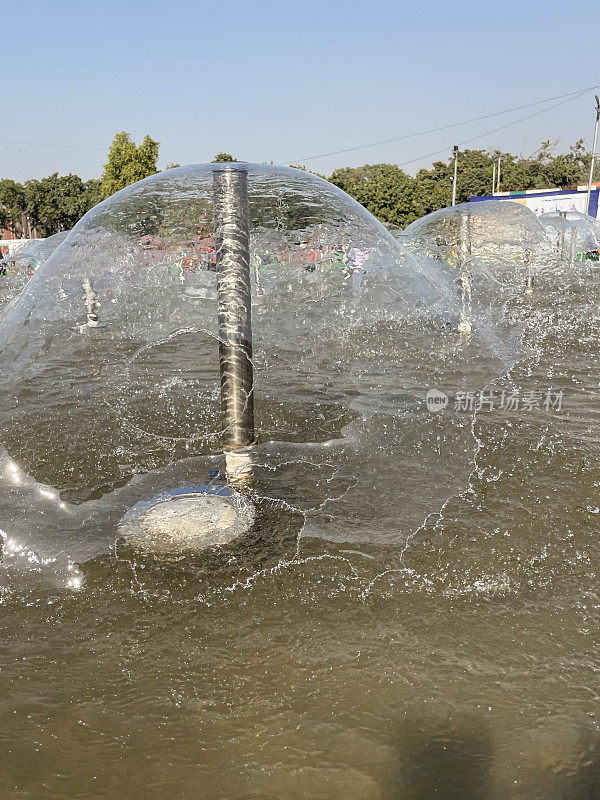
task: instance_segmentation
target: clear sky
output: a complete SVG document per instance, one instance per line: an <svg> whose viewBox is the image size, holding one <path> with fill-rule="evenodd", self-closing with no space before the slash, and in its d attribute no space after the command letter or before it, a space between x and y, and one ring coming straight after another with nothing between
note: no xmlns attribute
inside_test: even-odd
<svg viewBox="0 0 600 800"><path fill-rule="evenodd" d="M538 107L436 133L311 161L309 156L402 135L541 100L600 83L600 0L571 0L567 3L532 0L429 1L381 0L360 3L335 0L189 2L181 0L28 1L0 0L1 64L0 177L19 179L74 172L85 178L99 177L113 133L125 129L138 141L147 133L161 142L159 165L209 162L216 152L227 151L250 162L304 162L310 169L328 174L338 166L417 160L407 170L429 165L437 157L425 156L543 108ZM529 155L543 139L559 140L559 150L583 136L590 147L594 120L593 91L519 125L477 139L470 147L497 147Z"/></svg>

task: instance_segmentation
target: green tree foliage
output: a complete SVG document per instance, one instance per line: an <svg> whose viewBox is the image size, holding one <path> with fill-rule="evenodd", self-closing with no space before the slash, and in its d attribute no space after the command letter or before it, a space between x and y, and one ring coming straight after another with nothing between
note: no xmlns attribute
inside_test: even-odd
<svg viewBox="0 0 600 800"><path fill-rule="evenodd" d="M29 180L24 185L9 179L0 179L0 226L9 228L16 237L23 236L22 221L24 212L39 235L45 236L70 228L91 208L108 195L157 171L158 144L147 135L139 147L132 142L128 133L122 132L115 136L110 149L102 180L83 181L76 175L60 176L56 173L41 180ZM403 172L397 165L381 164L335 170L328 180L347 192L385 223L403 227L419 217L450 204L452 195L453 162L451 156L448 161L436 161L431 168L419 170L414 178ZM564 153L555 154L556 143L544 141L536 152L526 158L497 150L492 151L467 149L459 153L457 202L466 202L470 197L491 194L493 163L501 158L501 189L528 189L572 186L587 182L591 156L580 139ZM162 227L176 226L174 219L163 217L166 211L147 205L146 212L140 218L137 211L132 211L141 232L151 233ZM212 163L236 161L229 153L219 153ZM198 206L197 218L210 216L209 210ZM596 164L594 180L600 180L600 159ZM290 226L300 224L295 220L289 219ZM301 164L295 167L306 170Z"/></svg>
<svg viewBox="0 0 600 800"><path fill-rule="evenodd" d="M415 203L416 218L451 204L452 196L452 187L453 165L438 161L433 164L431 170L420 169L414 179Z"/></svg>
<svg viewBox="0 0 600 800"><path fill-rule="evenodd" d="M509 154L503 154L502 183L509 188L537 188L556 187L579 184L587 181L589 170L591 154L585 150L584 143L580 138L566 153L553 155L553 146L550 141L544 141L537 152L526 159L517 159ZM507 169L503 166L506 158Z"/></svg>
<svg viewBox="0 0 600 800"><path fill-rule="evenodd" d="M116 134L109 150L101 181L101 189L102 197L106 198L118 191L144 178L156 173L159 147L159 143L146 134L142 142L138 147L131 139L131 135L123 131Z"/></svg>
<svg viewBox="0 0 600 800"><path fill-rule="evenodd" d="M413 179L401 170L398 166L389 164L376 164L353 168L343 168L334 171L329 180L352 196L382 221L404 227L419 216L417 212Z"/></svg>
<svg viewBox="0 0 600 800"><path fill-rule="evenodd" d="M9 228L15 236L20 237L22 233L22 216L26 208L24 188L21 184L9 179L2 179L0 182L0 226L3 228Z"/></svg>
<svg viewBox="0 0 600 800"><path fill-rule="evenodd" d="M25 181L24 187L25 209L33 226L41 236L48 236L63 230L69 230L94 205L99 201L99 181L95 180L85 182L77 175L60 176L56 173L42 179Z"/></svg>
<svg viewBox="0 0 600 800"><path fill-rule="evenodd" d="M82 202L83 213L85 213L96 205L102 201L101 180L99 179L91 179L83 183L83 192L84 196Z"/></svg>
<svg viewBox="0 0 600 800"><path fill-rule="evenodd" d="M382 221L405 226L415 219L451 204L454 163L451 156L447 162L437 160L430 169L420 169L413 179L396 166L385 164L335 170L329 180L350 194ZM473 150L459 151L457 189L457 203L468 202L470 197L492 194L494 162L501 158L501 190L567 187L587 182L591 156L585 149L583 140L578 140L566 153L554 154L554 144L546 140L532 156L523 157L499 151ZM595 169L595 180L600 179L600 162Z"/></svg>

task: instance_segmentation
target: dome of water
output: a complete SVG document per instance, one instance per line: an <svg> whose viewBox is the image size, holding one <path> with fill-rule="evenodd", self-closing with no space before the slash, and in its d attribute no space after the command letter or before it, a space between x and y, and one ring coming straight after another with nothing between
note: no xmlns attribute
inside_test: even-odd
<svg viewBox="0 0 600 800"><path fill-rule="evenodd" d="M480 202L466 203L438 210L412 223L405 230L401 240L411 248L426 252L435 257L450 258L465 237L469 238L472 254L492 263L496 260L539 250L546 244L544 230L535 214L523 205L515 202L489 200Z"/></svg>
<svg viewBox="0 0 600 800"><path fill-rule="evenodd" d="M247 175L250 234L254 395L259 450L255 473L259 494L302 518L302 533L344 541L397 540L407 536L468 474L473 443L467 416L434 417L426 410L425 397L431 385L478 389L508 364L515 352L482 317L468 343L457 334L461 302L452 278L406 251L363 207L333 185L302 170L235 163L186 167L165 171L124 189L88 212L5 311L0 327L2 384L0 391L0 436L5 445L0 527L8 536L51 554L66 549L78 559L107 550L124 510L183 481L203 482L211 468L219 467L222 454L213 193L214 176L233 170ZM387 478L377 489L363 477L382 473ZM54 497L54 519L45 509ZM449 471L443 453L454 462Z"/></svg>
<svg viewBox="0 0 600 800"><path fill-rule="evenodd" d="M68 235L70 231L63 231L46 238L32 241L0 260L0 307L10 301L13 297L18 296L35 272L49 257Z"/></svg>
<svg viewBox="0 0 600 800"><path fill-rule="evenodd" d="M34 271L41 266L70 233L68 230L59 232L48 237L31 241L11 254L4 257L3 263L13 263L18 266L28 262Z"/></svg>
<svg viewBox="0 0 600 800"><path fill-rule="evenodd" d="M527 293L531 292L536 275L544 272L554 261L550 256L550 244L536 215L524 206L515 202L491 200L462 204L434 212L408 226L400 239L410 250L436 263L443 271L463 276L457 279L466 284L470 303L471 296L487 309L503 309L506 298L524 287Z"/></svg>
<svg viewBox="0 0 600 800"><path fill-rule="evenodd" d="M541 215L540 220L553 244L558 245L559 243L569 251L572 247L576 253L587 253L600 250L600 222L589 215L574 211L561 212L555 211Z"/></svg>

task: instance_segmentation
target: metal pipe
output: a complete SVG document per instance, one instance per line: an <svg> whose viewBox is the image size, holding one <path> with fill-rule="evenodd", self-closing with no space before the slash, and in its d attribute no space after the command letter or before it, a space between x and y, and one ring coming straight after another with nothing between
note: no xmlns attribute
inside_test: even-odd
<svg viewBox="0 0 600 800"><path fill-rule="evenodd" d="M459 333L467 335L471 333L472 327L470 319L472 307L471 293L470 272L472 250L471 243L471 238L470 215L464 213L459 216L457 244L459 276L458 282L461 301L461 312L459 324L457 329Z"/></svg>
<svg viewBox="0 0 600 800"><path fill-rule="evenodd" d="M570 268L574 268L576 257L576 245L575 230L571 229L570 251L569 264Z"/></svg>
<svg viewBox="0 0 600 800"><path fill-rule="evenodd" d="M98 309L100 305L97 301L97 295L94 290L91 278L86 276L83 280L81 285L84 292L82 296L85 305L87 322L79 327L79 332L82 333L91 328L95 328L99 327L98 314Z"/></svg>
<svg viewBox="0 0 600 800"><path fill-rule="evenodd" d="M525 264L527 268L527 280L525 288L525 294L533 294L533 289L534 281L533 276L532 265L533 255L531 250L526 249L525 254Z"/></svg>
<svg viewBox="0 0 600 800"><path fill-rule="evenodd" d="M559 229L557 247L558 257L559 261L562 261L564 256L564 248L565 232L565 228ZM566 218L566 211L558 211L561 218Z"/></svg>
<svg viewBox="0 0 600 800"><path fill-rule="evenodd" d="M471 234L470 213L465 212L461 214L460 213L458 231L458 248L461 255L461 260L464 265L468 265L472 254Z"/></svg>
<svg viewBox="0 0 600 800"><path fill-rule="evenodd" d="M595 97L596 101L596 117L593 141L590 169L586 199L586 212L589 216L589 211L591 196L591 189L593 178L596 150L598 135L598 131L600 120L600 100L597 94Z"/></svg>
<svg viewBox="0 0 600 800"><path fill-rule="evenodd" d="M224 433L223 440L228 476L233 478L251 474L251 451L255 443L251 314L251 290L249 256L248 170L241 166L228 165L216 167L213 172L214 232L216 256L221 403Z"/></svg>

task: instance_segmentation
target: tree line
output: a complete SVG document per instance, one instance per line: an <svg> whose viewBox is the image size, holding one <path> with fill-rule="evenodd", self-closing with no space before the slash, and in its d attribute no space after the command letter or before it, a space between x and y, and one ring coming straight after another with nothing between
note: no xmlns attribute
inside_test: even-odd
<svg viewBox="0 0 600 800"><path fill-rule="evenodd" d="M396 165L390 164L367 165L355 168L342 168L334 171L328 179L352 196L383 222L403 228L416 219L441 208L451 206L454 163L451 157L446 161L437 161L428 169L419 169L414 177L407 174ZM585 148L583 140L579 140L565 153L555 153L555 148L550 141L545 141L533 155L524 157L501 151L467 149L458 153L457 203L467 202L471 196L492 195L494 164L501 160L501 190L514 190L560 188L587 183L592 155ZM596 165L595 180L600 179L600 166Z"/></svg>
<svg viewBox="0 0 600 800"><path fill-rule="evenodd" d="M56 173L40 180L32 179L21 184L9 179L0 179L0 227L10 230L17 238L33 231L39 236L48 236L60 231L69 229L91 208L117 191L158 171L159 142L146 135L140 145L135 144L127 132L116 133L110 148L101 179L83 180L75 174L60 176ZM384 163L336 169L328 179L353 197L384 223L402 228L422 216L452 203L453 159L435 161L431 168L418 170L414 177L403 171L398 165ZM507 152L469 149L458 152L457 202L466 202L470 197L491 194L494 163L501 159L501 188L514 189L559 188L587 182L591 157L582 140L578 140L566 153L555 153L555 145L546 140L535 153L529 156L517 156ZM218 153L212 162L236 161L230 153ZM595 180L600 178L599 164ZM180 165L168 164L167 169Z"/></svg>

